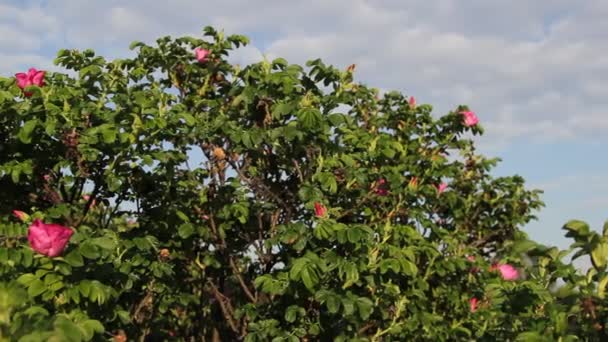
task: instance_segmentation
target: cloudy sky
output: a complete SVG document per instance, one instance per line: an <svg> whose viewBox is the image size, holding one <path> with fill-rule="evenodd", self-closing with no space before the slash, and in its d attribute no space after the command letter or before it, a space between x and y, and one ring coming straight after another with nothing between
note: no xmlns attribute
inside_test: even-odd
<svg viewBox="0 0 608 342"><path fill-rule="evenodd" d="M459 104L468 104L478 115L486 131L478 146L482 154L504 158L495 175L521 174L531 187L543 189L546 206L539 214L539 220L526 227L531 236L543 242L565 247L568 241L562 237L561 225L571 218L586 219L597 231L608 217L608 183L604 179L608 163L608 93L608 20L608 0L309 0L305 1L265 0L167 0L93 1L71 0L0 0L0 75L8 76L32 66L54 70L51 62L59 48L91 48L110 58L129 56L128 44L135 39L150 42L161 35L198 35L206 24L231 33L246 34L253 43L233 56L233 61L243 64L260 60L263 54L271 58L281 56L296 64L319 57L340 67L357 63L357 76L361 82L383 89L394 89L416 97L419 103L432 103L438 116Z"/></svg>

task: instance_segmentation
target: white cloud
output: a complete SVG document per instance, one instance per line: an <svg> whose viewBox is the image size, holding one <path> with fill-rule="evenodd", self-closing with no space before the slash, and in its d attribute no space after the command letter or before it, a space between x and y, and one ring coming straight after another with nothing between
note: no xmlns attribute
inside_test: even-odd
<svg viewBox="0 0 608 342"><path fill-rule="evenodd" d="M296 63L319 57L342 68L356 62L358 79L369 85L384 89L396 89L417 97L419 101L433 104L437 114L442 114L459 104L469 104L478 114L495 146L504 146L514 139L540 137L544 140L601 137L608 124L608 88L603 86L608 75L608 60L598 57L608 52L608 38L601 34L608 28L604 18L608 11L608 3L600 0L590 0L574 4L568 0L530 2L522 0L472 0L465 2L442 0L427 2L408 0L386 0L380 1L348 0L293 2L274 0L259 2L239 0L211 1L178 0L172 1L124 1L87 2L76 0L49 0L47 6L0 6L0 53L18 55L18 50L30 54L44 44L56 47L80 48L91 47L111 57L129 55L127 47L132 40L151 41L160 36L198 32L207 23L230 32L252 36L253 45L239 52L230 59L241 64L260 60L263 53L271 58L280 56Z"/></svg>

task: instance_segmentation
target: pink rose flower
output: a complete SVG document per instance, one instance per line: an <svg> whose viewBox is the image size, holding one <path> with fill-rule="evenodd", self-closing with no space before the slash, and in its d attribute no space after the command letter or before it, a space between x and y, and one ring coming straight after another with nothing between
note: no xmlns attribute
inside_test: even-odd
<svg viewBox="0 0 608 342"><path fill-rule="evenodd" d="M195 57L199 63L204 63L211 52L212 51L196 47L194 50Z"/></svg>
<svg viewBox="0 0 608 342"><path fill-rule="evenodd" d="M45 71L40 71L34 68L30 68L27 73L19 73L15 74L17 85L20 89L24 90L27 87L33 85L40 87L44 86L44 81ZM24 92L25 97L29 97L33 94L30 92Z"/></svg>
<svg viewBox="0 0 608 342"><path fill-rule="evenodd" d="M52 258L60 255L65 248L70 238L74 232L72 229L56 224L46 224L37 219L36 219L28 229L28 239L31 247L34 251Z"/></svg>
<svg viewBox="0 0 608 342"><path fill-rule="evenodd" d="M318 202L316 202L314 203L315 211L315 216L318 217L325 217L327 213L327 208L322 204Z"/></svg>
<svg viewBox="0 0 608 342"><path fill-rule="evenodd" d="M29 214L28 216L25 212L17 210L13 210L13 215L20 220L20 221L25 222L29 219Z"/></svg>
<svg viewBox="0 0 608 342"><path fill-rule="evenodd" d="M503 279L509 281L513 280L517 280L519 278L519 274L517 269L511 265L509 264L500 264L498 265L494 265L489 269L492 271L497 270L500 272Z"/></svg>
<svg viewBox="0 0 608 342"><path fill-rule="evenodd" d="M437 186L438 195L439 194L440 194L444 192L448 186L448 184L446 183L442 183Z"/></svg>
<svg viewBox="0 0 608 342"><path fill-rule="evenodd" d="M468 127L469 127L476 125L479 121L479 120L474 112L470 111L464 111L459 113L464 116L464 125Z"/></svg>
<svg viewBox="0 0 608 342"><path fill-rule="evenodd" d="M469 300L470 310L473 314L476 310L477 312L479 300L476 298L474 297Z"/></svg>

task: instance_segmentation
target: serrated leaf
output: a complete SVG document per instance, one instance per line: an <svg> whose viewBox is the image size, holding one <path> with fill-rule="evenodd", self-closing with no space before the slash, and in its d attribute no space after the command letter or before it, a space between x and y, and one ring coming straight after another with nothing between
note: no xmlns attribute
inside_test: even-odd
<svg viewBox="0 0 608 342"><path fill-rule="evenodd" d="M99 258L100 254L98 247L94 245L90 242L85 242L80 245L78 250L80 254L86 258L91 259L95 259Z"/></svg>
<svg viewBox="0 0 608 342"><path fill-rule="evenodd" d="M592 250L591 255L592 262L595 268L599 270L604 268L606 265L608 258L608 243L603 243L601 242L596 245L594 249Z"/></svg>
<svg viewBox="0 0 608 342"><path fill-rule="evenodd" d="M69 264L74 267L79 267L84 265L84 260L82 256L78 250L73 250L64 257L63 256L63 260Z"/></svg>
<svg viewBox="0 0 608 342"><path fill-rule="evenodd" d="M192 224L188 223L183 223L178 229L178 235L183 239L185 239L191 236L194 232L194 228Z"/></svg>
<svg viewBox="0 0 608 342"><path fill-rule="evenodd" d="M91 243L102 248L103 249L109 250L113 250L116 248L116 244L115 240L109 237L99 237L91 240Z"/></svg>
<svg viewBox="0 0 608 342"><path fill-rule="evenodd" d="M18 277L16 281L21 284L27 286L32 282L37 279L39 278L35 276L36 275L30 273L26 273Z"/></svg>
<svg viewBox="0 0 608 342"><path fill-rule="evenodd" d="M46 291L46 287L43 282L39 279L33 279L28 285L28 293L30 297L35 297L41 294Z"/></svg>
<svg viewBox="0 0 608 342"><path fill-rule="evenodd" d="M32 138L32 134L34 130L38 123L38 120L34 119L33 119L24 123L24 124L21 128L18 134L18 137L22 143L28 144L31 143Z"/></svg>

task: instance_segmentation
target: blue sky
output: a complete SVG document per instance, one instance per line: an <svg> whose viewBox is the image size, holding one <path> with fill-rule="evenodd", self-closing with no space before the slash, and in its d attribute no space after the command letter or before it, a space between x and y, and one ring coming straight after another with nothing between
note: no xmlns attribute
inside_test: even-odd
<svg viewBox="0 0 608 342"><path fill-rule="evenodd" d="M560 228L570 218L586 219L597 231L608 217L608 183L604 179L608 164L608 154L604 150L608 143L608 60L604 57L608 51L608 1L602 0L427 0L318 0L296 1L272 0L230 0L216 1L182 0L160 1L0 0L0 75L9 76L33 66L42 69L57 70L51 63L59 48L92 48L109 58L129 56L128 44L133 40L151 41L162 35L198 35L205 24L249 36L253 44L237 52L231 60L243 64L260 60L264 54L271 58L281 56L296 64L319 57L342 68L356 62L358 81L386 90L395 89L416 97L419 103L432 103L438 116L460 104L467 104L477 113L487 133L478 140L478 150L488 156L499 156L504 160L495 171L496 175L519 174L527 180L529 187L544 189L546 206L538 215L540 220L524 228L538 241L563 247L568 244Z"/></svg>

